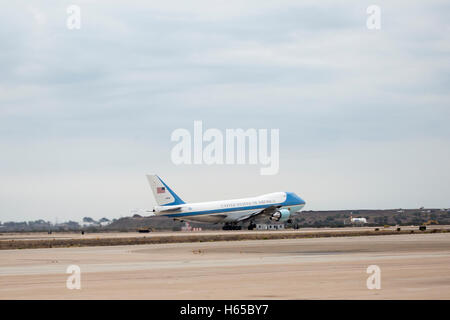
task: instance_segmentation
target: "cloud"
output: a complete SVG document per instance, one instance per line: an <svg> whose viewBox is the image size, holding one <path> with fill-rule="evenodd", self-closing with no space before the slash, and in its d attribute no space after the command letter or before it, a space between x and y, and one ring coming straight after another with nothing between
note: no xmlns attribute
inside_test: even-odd
<svg viewBox="0 0 450 320"><path fill-rule="evenodd" d="M82 24L81 30L67 30L67 4L57 1L11 2L0 12L0 69L0 171L5 177L0 193L0 219L26 219L34 207L33 215L60 216L64 211L68 219L79 212L117 217L129 203L147 204L142 183L136 176L150 172L165 173L182 189L197 190L217 177L223 182L198 199L195 192L188 191L188 196L198 200L273 192L272 188L301 190L309 197L309 208L416 206L418 194L430 205L449 206L447 196L433 188L433 182L443 191L449 180L444 149L450 145L449 107L450 36L448 22L450 7L446 1L380 1L382 19L380 31L366 29L366 7L372 3L340 1L268 1L181 0L160 2L80 1ZM176 167L170 161L170 133L177 128L192 128L193 120L201 120L208 128L280 128L281 150L280 176L259 177L257 167ZM427 184L402 184L398 190L388 189L386 183L396 170L403 171L398 180L410 176L420 178L417 172L431 168L444 175L426 176ZM405 167L396 162L382 161L375 177L365 164L395 153L398 159L398 150L411 154ZM376 192L370 178L375 178L388 193L378 203L356 191L366 189ZM331 164L349 162L362 169L342 176ZM123 181L128 190L121 196L117 186L97 188L113 181ZM26 185L28 180L36 189L40 181L43 187L34 195ZM242 188L235 188L235 181L243 176L248 182ZM58 205L52 206L54 185L58 185ZM330 187L322 189L325 184L341 189L338 198ZM421 156L420 149L439 156ZM67 202L73 209L61 210ZM105 192L113 195L107 202ZM338 181L347 180L341 188Z"/></svg>

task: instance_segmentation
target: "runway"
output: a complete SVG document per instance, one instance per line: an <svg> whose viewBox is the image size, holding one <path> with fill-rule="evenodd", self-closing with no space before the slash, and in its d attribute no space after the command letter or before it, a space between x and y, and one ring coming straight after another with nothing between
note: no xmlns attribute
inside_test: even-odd
<svg viewBox="0 0 450 320"><path fill-rule="evenodd" d="M450 299L450 233L396 235L299 239L230 241L119 246L10 250L0 250L0 299ZM81 289L70 290L66 288L66 270L69 265L78 265L81 269ZM366 283L369 275L366 270L369 265L378 265L381 271L381 289L368 290Z"/></svg>

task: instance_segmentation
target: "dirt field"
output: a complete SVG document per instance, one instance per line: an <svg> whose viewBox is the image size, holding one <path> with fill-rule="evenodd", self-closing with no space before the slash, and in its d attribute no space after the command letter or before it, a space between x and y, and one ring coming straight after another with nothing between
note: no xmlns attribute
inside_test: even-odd
<svg viewBox="0 0 450 320"><path fill-rule="evenodd" d="M0 299L450 299L450 233L422 234L303 239L238 241L98 247L4 250L0 251ZM81 290L70 290L66 288L66 270L69 265L78 265L81 269ZM366 281L370 275L365 272L369 265L378 265L381 270L381 289L367 290Z"/></svg>

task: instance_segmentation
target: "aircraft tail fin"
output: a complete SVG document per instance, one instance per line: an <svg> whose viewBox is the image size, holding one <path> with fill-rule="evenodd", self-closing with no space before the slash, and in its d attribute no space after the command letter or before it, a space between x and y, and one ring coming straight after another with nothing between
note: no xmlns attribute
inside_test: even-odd
<svg viewBox="0 0 450 320"><path fill-rule="evenodd" d="M155 175L147 175L148 180L156 201L158 205L163 206L184 204L185 202L169 187L165 184L159 176Z"/></svg>

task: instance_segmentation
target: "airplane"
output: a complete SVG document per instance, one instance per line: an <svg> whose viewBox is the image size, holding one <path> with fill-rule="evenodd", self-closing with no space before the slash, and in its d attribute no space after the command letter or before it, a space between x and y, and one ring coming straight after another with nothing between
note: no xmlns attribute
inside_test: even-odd
<svg viewBox="0 0 450 320"><path fill-rule="evenodd" d="M272 221L282 222L289 221L292 214L302 209L307 203L293 192L277 192L249 198L193 203L186 203L156 174L146 176L150 185L157 204L153 209L154 215L161 216L165 216L176 220L196 222L217 223L224 223L223 230L241 230L240 224L249 221L248 229L252 231L256 226L254 219L264 217Z"/></svg>

